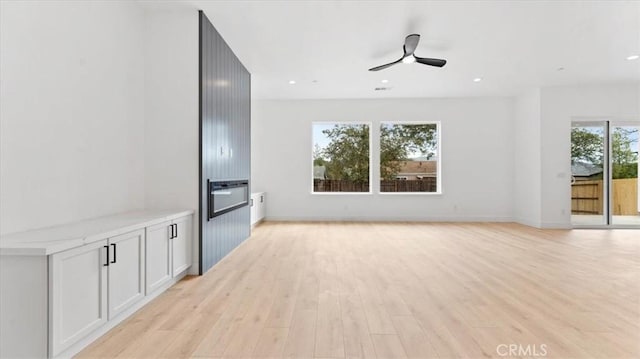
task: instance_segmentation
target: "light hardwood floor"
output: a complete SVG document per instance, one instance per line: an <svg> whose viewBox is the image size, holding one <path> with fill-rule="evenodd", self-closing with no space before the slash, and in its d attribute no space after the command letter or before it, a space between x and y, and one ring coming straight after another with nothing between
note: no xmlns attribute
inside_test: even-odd
<svg viewBox="0 0 640 359"><path fill-rule="evenodd" d="M505 358L523 357L578 358L640 358L640 230L538 230L515 224L393 223L264 223L256 228L250 238L204 276L185 279L81 352L78 357L235 357L343 358L368 357L391 358ZM500 345L520 345L526 351L506 356L508 348Z"/></svg>

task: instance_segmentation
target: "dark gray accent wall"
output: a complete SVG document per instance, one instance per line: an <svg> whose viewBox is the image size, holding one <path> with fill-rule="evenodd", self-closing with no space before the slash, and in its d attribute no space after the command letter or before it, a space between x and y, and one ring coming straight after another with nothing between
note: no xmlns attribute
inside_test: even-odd
<svg viewBox="0 0 640 359"><path fill-rule="evenodd" d="M207 215L207 181L236 180L250 179L250 74L238 59L201 10L199 15L200 41L200 200L200 274L204 273L243 241L250 236L250 207L246 206L208 220Z"/></svg>

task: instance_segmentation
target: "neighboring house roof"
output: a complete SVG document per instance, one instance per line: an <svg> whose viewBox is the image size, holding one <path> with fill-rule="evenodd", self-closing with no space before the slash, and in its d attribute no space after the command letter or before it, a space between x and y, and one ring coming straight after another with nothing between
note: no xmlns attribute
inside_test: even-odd
<svg viewBox="0 0 640 359"><path fill-rule="evenodd" d="M592 164L581 162L572 162L571 168L572 176L583 177L589 177L603 172L603 169L600 167Z"/></svg>
<svg viewBox="0 0 640 359"><path fill-rule="evenodd" d="M430 155L428 156L423 156L419 157L411 158L411 161L431 161L432 156Z"/></svg>
<svg viewBox="0 0 640 359"><path fill-rule="evenodd" d="M409 174L413 175L428 174L436 174L437 170L437 161L433 160L427 161L403 161L399 170L398 175L400 176Z"/></svg>
<svg viewBox="0 0 640 359"><path fill-rule="evenodd" d="M326 167L324 166L314 166L313 171L314 180L315 179L326 179Z"/></svg>

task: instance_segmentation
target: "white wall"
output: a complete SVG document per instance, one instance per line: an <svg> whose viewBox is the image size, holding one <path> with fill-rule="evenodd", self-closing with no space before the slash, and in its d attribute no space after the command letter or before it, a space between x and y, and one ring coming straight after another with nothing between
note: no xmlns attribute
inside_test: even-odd
<svg viewBox="0 0 640 359"><path fill-rule="evenodd" d="M513 100L505 98L463 99L350 100L255 101L252 110L252 177L254 191L268 191L267 218L271 220L416 220L509 221L513 219ZM316 121L373 121L373 175L374 191L379 180L378 152L379 144L377 137L380 121L409 120L441 121L442 139L442 162L443 182L442 195L381 195L377 193L369 195L311 195L311 122Z"/></svg>
<svg viewBox="0 0 640 359"><path fill-rule="evenodd" d="M141 208L197 208L197 14L195 9L142 9L139 4L124 1L100 2L40 2L0 1L0 8L0 179L0 233L3 234ZM570 185L569 136L571 119L591 118L640 120L640 89L638 84L541 88L516 98L357 100L289 101L255 101L252 121L253 189L269 191L268 219L457 220L513 220L545 227L568 227L570 222ZM378 180L377 133L380 120L436 120L442 122L443 194L422 196L392 195L310 195L311 121L373 121L374 190Z"/></svg>
<svg viewBox="0 0 640 359"><path fill-rule="evenodd" d="M514 171L513 175L514 187L514 213L515 221L531 226L540 227L541 223L541 158L540 154L541 138L540 114L541 110L540 95L540 90L536 88L527 91L515 99L514 136Z"/></svg>
<svg viewBox="0 0 640 359"><path fill-rule="evenodd" d="M4 234L140 208L144 206L144 115L143 92L142 11L137 4L128 2L67 2L1 1L0 6L0 71L2 78L0 84L0 233Z"/></svg>
<svg viewBox="0 0 640 359"><path fill-rule="evenodd" d="M570 129L572 120L596 119L603 120L625 120L640 121L640 84L635 84L621 85L580 86L570 87L547 87L541 89L541 165L542 181L541 194L542 226L546 228L570 228L571 217L570 184L571 171L570 162Z"/></svg>
<svg viewBox="0 0 640 359"><path fill-rule="evenodd" d="M159 209L183 208L196 210L193 223L194 241L192 247L194 249L191 273L198 273L198 244L199 171L198 66L198 12L194 9L162 7L155 9L147 9L145 16L145 102L145 145L144 180L145 207Z"/></svg>

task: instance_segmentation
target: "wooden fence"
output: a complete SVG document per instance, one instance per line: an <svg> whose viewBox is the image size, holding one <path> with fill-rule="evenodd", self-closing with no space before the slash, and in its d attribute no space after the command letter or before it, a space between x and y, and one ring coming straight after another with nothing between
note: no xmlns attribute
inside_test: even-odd
<svg viewBox="0 0 640 359"><path fill-rule="evenodd" d="M572 214L602 214L603 207L602 203L603 189L603 180L597 180L595 181L576 181L571 187Z"/></svg>
<svg viewBox="0 0 640 359"><path fill-rule="evenodd" d="M384 180L380 182L380 188L381 192L437 192L437 183L436 178L426 178L421 180L392 180L386 181ZM345 180L328 180L314 179L314 192L369 192L369 182L356 182Z"/></svg>
<svg viewBox="0 0 640 359"><path fill-rule="evenodd" d="M571 190L572 210L572 214L603 214L603 180L596 180L594 181L578 181L573 184ZM613 215L638 215L638 181L637 178L613 180L612 197Z"/></svg>
<svg viewBox="0 0 640 359"><path fill-rule="evenodd" d="M434 177L429 177L421 180L387 180L389 181L382 180L380 183L380 191L383 192L437 192L437 179Z"/></svg>
<svg viewBox="0 0 640 359"><path fill-rule="evenodd" d="M629 179L619 179L613 180L612 197L613 215L638 215L638 178L631 178Z"/></svg>
<svg viewBox="0 0 640 359"><path fill-rule="evenodd" d="M369 182L355 182L347 180L328 180L314 179L314 192L369 192Z"/></svg>

